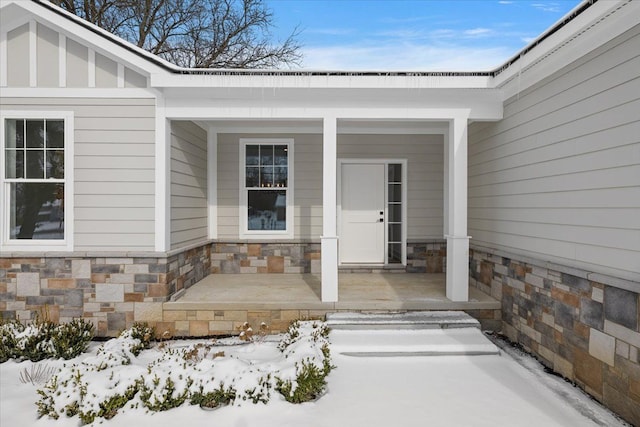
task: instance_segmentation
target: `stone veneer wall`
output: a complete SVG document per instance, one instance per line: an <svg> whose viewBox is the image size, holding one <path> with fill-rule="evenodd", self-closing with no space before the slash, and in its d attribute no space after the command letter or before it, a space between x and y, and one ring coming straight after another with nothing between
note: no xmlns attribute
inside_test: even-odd
<svg viewBox="0 0 640 427"><path fill-rule="evenodd" d="M427 242L407 242L407 260L406 273L442 273L446 272L446 241L431 241Z"/></svg>
<svg viewBox="0 0 640 427"><path fill-rule="evenodd" d="M640 357L639 293L627 289L640 290L640 283L611 279L607 284L602 276L597 276L599 281L589 280L593 275L587 272L558 266L550 266L535 260L525 261L476 249L470 249L470 284L502 301L503 334L537 356L544 365L577 384L591 395L634 425L640 425Z"/></svg>
<svg viewBox="0 0 640 427"><path fill-rule="evenodd" d="M210 268L210 246L207 245L160 256L156 254L110 254L106 256L97 256L89 254L76 254L66 257L22 257L0 258L0 313L3 319L19 319L25 321L44 316L55 322L67 322L80 317L93 322L98 336L111 336L116 335L135 321L155 321L162 317L162 302L167 301L175 292L187 288L207 275Z"/></svg>
<svg viewBox="0 0 640 427"><path fill-rule="evenodd" d="M211 273L261 273L320 273L321 269L320 262L320 243L303 242L295 243L234 243L218 242L212 244L211 253Z"/></svg>
<svg viewBox="0 0 640 427"><path fill-rule="evenodd" d="M231 243L220 242L212 244L211 255L211 273L308 273L319 274L321 270L321 264L320 243L303 242L299 243ZM407 267L397 271L411 273L442 273L446 271L446 241L430 241L426 242L408 242L407 247ZM367 269L359 268L341 269L340 272L363 272ZM368 268L368 272L380 272L385 269L374 269Z"/></svg>

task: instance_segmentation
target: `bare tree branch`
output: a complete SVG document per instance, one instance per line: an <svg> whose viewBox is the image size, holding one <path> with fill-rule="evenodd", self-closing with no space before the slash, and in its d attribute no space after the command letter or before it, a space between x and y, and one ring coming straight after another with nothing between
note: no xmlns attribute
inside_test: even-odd
<svg viewBox="0 0 640 427"><path fill-rule="evenodd" d="M299 32L297 27L285 41L273 41L270 31L274 24L273 14L261 0L61 0L50 0L54 4L91 22L179 66L203 68L273 68L298 65L301 58L300 45L297 39Z"/></svg>

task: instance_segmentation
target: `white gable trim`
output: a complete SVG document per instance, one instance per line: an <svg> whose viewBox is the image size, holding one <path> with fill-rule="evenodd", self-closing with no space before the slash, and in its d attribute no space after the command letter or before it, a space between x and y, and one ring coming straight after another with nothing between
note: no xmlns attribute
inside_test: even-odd
<svg viewBox="0 0 640 427"><path fill-rule="evenodd" d="M37 23L34 19L29 22L29 83L30 87L37 87Z"/></svg>
<svg viewBox="0 0 640 427"><path fill-rule="evenodd" d="M0 87L6 87L8 83L7 81L8 65L8 59L7 32L3 31L0 31Z"/></svg>
<svg viewBox="0 0 640 427"><path fill-rule="evenodd" d="M28 22L35 21L52 29L67 37L81 41L80 43L115 60L124 62L126 66L147 76L152 73L161 73L176 67L168 62L90 23L47 2L21 1L2 1L2 7L18 7L24 10L25 16L11 21L11 28L3 24L2 33L6 33Z"/></svg>
<svg viewBox="0 0 640 427"><path fill-rule="evenodd" d="M2 97L31 98L41 98L45 97L66 98L118 98L122 97L137 98L156 98L157 92L149 89L131 88L124 88L115 90L114 88L69 88L65 87L59 88L12 88L2 87Z"/></svg>
<svg viewBox="0 0 640 427"><path fill-rule="evenodd" d="M59 67L59 87L66 87L67 60L66 41L66 37L62 33L58 33L59 39L58 43L59 45L58 53Z"/></svg>

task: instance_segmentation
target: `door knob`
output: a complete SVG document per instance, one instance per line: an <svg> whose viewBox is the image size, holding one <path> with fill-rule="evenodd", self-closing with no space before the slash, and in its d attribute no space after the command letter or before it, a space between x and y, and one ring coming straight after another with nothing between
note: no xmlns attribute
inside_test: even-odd
<svg viewBox="0 0 640 427"><path fill-rule="evenodd" d="M379 222L384 222L384 220L385 219L381 218L380 217Z"/></svg>

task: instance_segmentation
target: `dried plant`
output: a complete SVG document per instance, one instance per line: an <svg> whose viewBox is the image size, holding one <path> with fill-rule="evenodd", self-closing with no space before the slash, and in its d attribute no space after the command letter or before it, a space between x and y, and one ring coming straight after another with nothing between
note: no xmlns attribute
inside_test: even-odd
<svg viewBox="0 0 640 427"><path fill-rule="evenodd" d="M252 327L249 322L245 322L240 328L239 339L246 342L257 342L261 343L265 340L267 335L269 334L270 328L265 322L262 322L259 329L257 335L254 331Z"/></svg>
<svg viewBox="0 0 640 427"><path fill-rule="evenodd" d="M30 368L25 368L20 372L19 376L21 382L25 384L30 383L34 385L40 385L46 383L51 377L55 373L55 368L50 367L46 364L32 364Z"/></svg>

